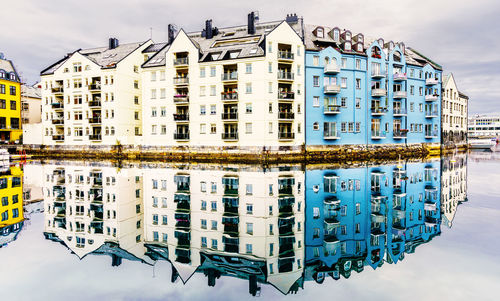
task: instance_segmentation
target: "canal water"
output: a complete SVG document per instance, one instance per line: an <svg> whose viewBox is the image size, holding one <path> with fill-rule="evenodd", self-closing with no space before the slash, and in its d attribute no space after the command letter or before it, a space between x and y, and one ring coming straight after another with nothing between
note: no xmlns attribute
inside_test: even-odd
<svg viewBox="0 0 500 301"><path fill-rule="evenodd" d="M422 161L403 161L384 164L289 166L268 167L245 165L215 165L148 163L144 164L65 161L30 162L25 165L5 168L0 172L0 214L0 282L1 300L251 300L257 297L272 300L284 299L391 300L498 300L497 291L500 274L500 159L489 153L473 153Z"/></svg>

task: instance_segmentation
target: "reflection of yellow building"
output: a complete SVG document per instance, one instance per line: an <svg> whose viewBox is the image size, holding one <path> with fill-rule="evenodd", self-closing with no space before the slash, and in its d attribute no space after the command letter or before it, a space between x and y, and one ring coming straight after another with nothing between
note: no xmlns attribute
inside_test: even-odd
<svg viewBox="0 0 500 301"><path fill-rule="evenodd" d="M16 239L16 237L23 225L24 218L23 211L23 198L22 183L23 173L20 167L12 167L5 171L0 171L0 247Z"/></svg>
<svg viewBox="0 0 500 301"><path fill-rule="evenodd" d="M0 142L12 142L18 140L22 134L21 125L21 100L20 79L11 61L10 60L6 60L0 57Z"/></svg>

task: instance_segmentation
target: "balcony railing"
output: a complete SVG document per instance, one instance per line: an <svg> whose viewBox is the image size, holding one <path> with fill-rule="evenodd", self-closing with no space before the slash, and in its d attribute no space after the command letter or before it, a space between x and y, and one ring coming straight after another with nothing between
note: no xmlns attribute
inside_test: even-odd
<svg viewBox="0 0 500 301"><path fill-rule="evenodd" d="M395 91L393 94L393 98L396 99L406 98L407 96L407 92L405 91Z"/></svg>
<svg viewBox="0 0 500 301"><path fill-rule="evenodd" d="M277 76L278 80L284 80L293 81L294 79L294 73L290 72L280 71L278 71Z"/></svg>
<svg viewBox="0 0 500 301"><path fill-rule="evenodd" d="M238 100L238 93L236 92L221 92L221 100L226 101L233 101Z"/></svg>
<svg viewBox="0 0 500 301"><path fill-rule="evenodd" d="M52 139L55 141L64 141L64 135L52 135Z"/></svg>
<svg viewBox="0 0 500 301"><path fill-rule="evenodd" d="M395 73L393 76L393 80L396 81L402 81L407 80L407 76L406 73Z"/></svg>
<svg viewBox="0 0 500 301"><path fill-rule="evenodd" d="M186 94L177 94L173 96L173 99L174 103L185 103L189 102L189 96Z"/></svg>
<svg viewBox="0 0 500 301"><path fill-rule="evenodd" d="M94 141L101 141L102 139L102 135L100 134L91 134L93 135L89 135L89 140Z"/></svg>
<svg viewBox="0 0 500 301"><path fill-rule="evenodd" d="M189 82L189 78L187 77L174 77L173 80L174 85L187 85Z"/></svg>
<svg viewBox="0 0 500 301"><path fill-rule="evenodd" d="M372 70L371 75L372 78L383 78L385 77L385 73L381 72L383 71L377 70Z"/></svg>
<svg viewBox="0 0 500 301"><path fill-rule="evenodd" d="M289 132L279 132L278 135L278 139L283 140L290 140L295 138L295 133Z"/></svg>
<svg viewBox="0 0 500 301"><path fill-rule="evenodd" d="M294 100L295 93L293 92L285 92L279 91L278 94L278 99L281 100Z"/></svg>
<svg viewBox="0 0 500 301"><path fill-rule="evenodd" d="M238 113L236 112L231 112L229 113L222 113L221 116L222 120L229 121L237 121L238 119Z"/></svg>
<svg viewBox="0 0 500 301"><path fill-rule="evenodd" d="M340 85L325 85L324 88L324 93L327 94L335 94L340 93L341 89Z"/></svg>
<svg viewBox="0 0 500 301"><path fill-rule="evenodd" d="M340 113L340 106L338 105L325 105L324 108L324 114L336 114Z"/></svg>
<svg viewBox="0 0 500 301"><path fill-rule="evenodd" d="M371 93L372 97L379 97L386 96L386 91L385 89L377 88L376 89L372 89Z"/></svg>
<svg viewBox="0 0 500 301"><path fill-rule="evenodd" d="M290 51L285 51L281 50L279 51L278 52L278 60L293 60L294 58L294 53L293 53Z"/></svg>
<svg viewBox="0 0 500 301"><path fill-rule="evenodd" d="M430 86L433 85L437 85L439 82L439 80L435 78L427 78L426 81L426 85Z"/></svg>
<svg viewBox="0 0 500 301"><path fill-rule="evenodd" d="M389 110L385 107L372 107L371 110L372 115L383 115L387 113L388 111Z"/></svg>
<svg viewBox="0 0 500 301"><path fill-rule="evenodd" d="M396 139L403 139L407 138L407 136L408 130L402 129L400 130L394 130L393 133L393 138Z"/></svg>
<svg viewBox="0 0 500 301"><path fill-rule="evenodd" d="M328 63L324 68L324 73L327 74L336 74L340 72L340 68L337 64L333 63Z"/></svg>
<svg viewBox="0 0 500 301"><path fill-rule="evenodd" d="M52 119L52 124L55 125L64 125L64 119Z"/></svg>
<svg viewBox="0 0 500 301"><path fill-rule="evenodd" d="M288 120L293 120L294 118L294 113L292 112L280 112L278 113L278 117L279 119Z"/></svg>
<svg viewBox="0 0 500 301"><path fill-rule="evenodd" d="M189 114L183 113L179 113L177 114L173 114L174 120L175 121L189 121Z"/></svg>
<svg viewBox="0 0 500 301"><path fill-rule="evenodd" d="M101 122L101 117L90 117L88 120L90 124L100 124Z"/></svg>
<svg viewBox="0 0 500 301"><path fill-rule="evenodd" d="M438 131L437 131L431 130L433 131L425 131L425 137L426 139L437 138L438 136Z"/></svg>
<svg viewBox="0 0 500 301"><path fill-rule="evenodd" d="M386 137L386 133L384 131L380 130L373 130L372 129L371 134L372 139L384 139Z"/></svg>
<svg viewBox="0 0 500 301"><path fill-rule="evenodd" d="M190 138L190 137L189 133L174 133L174 140L189 140Z"/></svg>
<svg viewBox="0 0 500 301"><path fill-rule="evenodd" d="M54 102L56 103L51 103L51 107L54 109L63 109L64 107L64 103L62 102Z"/></svg>
<svg viewBox="0 0 500 301"><path fill-rule="evenodd" d="M51 92L55 94L60 94L64 93L64 89L61 85L60 87L55 87L51 88Z"/></svg>
<svg viewBox="0 0 500 301"><path fill-rule="evenodd" d="M188 57L185 57L181 58L175 58L173 61L174 66L179 66L188 65L189 62Z"/></svg>
<svg viewBox="0 0 500 301"><path fill-rule="evenodd" d="M89 85L88 86L88 90L92 92L97 92L101 90L101 84L99 83L93 83Z"/></svg>
<svg viewBox="0 0 500 301"><path fill-rule="evenodd" d="M238 132L225 132L221 134L221 138L224 140L238 140Z"/></svg>
<svg viewBox="0 0 500 301"><path fill-rule="evenodd" d="M400 116L404 116L407 115L407 110L404 108L394 108L393 115L396 117Z"/></svg>
<svg viewBox="0 0 500 301"><path fill-rule="evenodd" d="M439 96L440 95L434 94L432 95L426 95L425 97L425 101L431 102L433 101L437 101Z"/></svg>
<svg viewBox="0 0 500 301"><path fill-rule="evenodd" d="M330 132L324 132L324 139L331 140L340 139L340 131L336 130L338 131L332 131L334 132L328 131Z"/></svg>
<svg viewBox="0 0 500 301"><path fill-rule="evenodd" d="M425 117L428 118L436 118L440 115L439 114L437 110L434 110L430 111L425 111Z"/></svg>
<svg viewBox="0 0 500 301"><path fill-rule="evenodd" d="M101 107L102 103L101 105L101 101L90 101L89 103L89 107Z"/></svg>
<svg viewBox="0 0 500 301"><path fill-rule="evenodd" d="M223 82L230 81L234 81L238 80L238 73L235 71L231 72L226 72L222 74L221 75L221 79Z"/></svg>

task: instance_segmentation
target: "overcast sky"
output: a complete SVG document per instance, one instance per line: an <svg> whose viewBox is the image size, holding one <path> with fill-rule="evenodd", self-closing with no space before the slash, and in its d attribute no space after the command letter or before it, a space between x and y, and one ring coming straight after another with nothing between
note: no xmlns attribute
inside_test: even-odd
<svg viewBox="0 0 500 301"><path fill-rule="evenodd" d="M500 31L500 2L496 0L457 1L453 0L357 0L345 1L323 0L291 0L285 1L255 0L251 1L223 0L199 1L135 0L93 0L79 1L57 0L11 0L2 17L3 26L0 32L0 51L13 61L26 82L33 83L39 79L39 72L71 51L81 48L105 46L110 35L116 37L123 43L147 40L150 36L150 28L153 28L153 41L165 41L167 24L173 23L187 31L202 30L205 19L213 19L215 27L223 27L246 23L247 13L253 10L259 11L261 21L270 21L282 19L290 12L304 17L305 23L326 25L349 29L354 33L361 32L370 37L382 37L386 40L403 41L410 47L417 49L443 66L446 73L453 72L457 80L459 89L470 96L470 113L500 112L500 42L498 38Z"/></svg>

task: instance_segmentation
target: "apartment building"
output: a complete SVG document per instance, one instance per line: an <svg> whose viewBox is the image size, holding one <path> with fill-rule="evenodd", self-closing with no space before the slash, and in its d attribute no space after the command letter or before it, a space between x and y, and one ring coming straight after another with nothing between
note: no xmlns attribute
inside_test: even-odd
<svg viewBox="0 0 500 301"><path fill-rule="evenodd" d="M4 55L0 53L0 143L10 143L18 141L22 135L21 122L21 81L12 61L5 59Z"/></svg>
<svg viewBox="0 0 500 301"><path fill-rule="evenodd" d="M456 81L454 75L451 73L443 77L442 100L442 140L443 144L454 143L452 144L467 143L468 104L469 97L458 90Z"/></svg>
<svg viewBox="0 0 500 301"><path fill-rule="evenodd" d="M451 157L443 157L442 161L441 184L441 202L442 224L450 228L452 227L453 221L459 204L467 201L467 158L466 154L458 154Z"/></svg>
<svg viewBox="0 0 500 301"><path fill-rule="evenodd" d="M468 119L468 137L481 138L481 137L490 138L496 138L500 136L500 116L496 115L476 115Z"/></svg>
<svg viewBox="0 0 500 301"><path fill-rule="evenodd" d="M248 14L248 25L223 28L214 27L212 20L207 20L202 32L187 33L181 30L174 36L173 28L169 26L169 39L166 43L150 46L161 48L142 65L143 99L143 140L145 145L198 148L198 147L218 149L236 147L241 150L275 149L282 147L297 148L304 143L304 49L301 37L302 20L295 15L288 15L285 21L258 23L257 13Z"/></svg>
<svg viewBox="0 0 500 301"><path fill-rule="evenodd" d="M372 166L348 169L311 169L306 171L306 263L305 280L313 280L320 283L329 275L334 279L349 278L353 271L361 273L366 265L376 269L386 262L391 264L403 260L406 253L411 253L417 245L428 241L440 233L441 213L440 208L440 160L421 163L401 162L395 165Z"/></svg>
<svg viewBox="0 0 500 301"><path fill-rule="evenodd" d="M217 278L224 274L249 280L249 291L253 296L259 293L258 283L269 283L285 294L298 288L304 266L304 214L305 210L304 189L304 173L298 170L281 171L275 168L263 174L261 170L231 168L220 170L207 167L207 169L188 169L154 168L144 173L144 189L146 233L145 237L147 252L153 260L167 260L172 264L173 274L172 282L179 277L185 284L195 272L203 272L208 278L208 285L214 286Z"/></svg>
<svg viewBox="0 0 500 301"><path fill-rule="evenodd" d="M23 227L24 223L23 200L23 172L21 168L17 166L9 167L0 171L0 196L1 200L0 209L0 248L17 239L18 236Z"/></svg>
<svg viewBox="0 0 500 301"><path fill-rule="evenodd" d="M43 174L44 211L45 217L44 234L46 238L63 244L81 259L89 254L108 255L112 258L112 265L117 266L121 264L123 258L144 262L143 255L144 216L142 182L142 176L134 169L120 169L108 166L93 166L76 163L72 165L60 166L56 164L43 165Z"/></svg>
<svg viewBox="0 0 500 301"><path fill-rule="evenodd" d="M120 44L116 38L110 38L108 47L103 47L74 51L41 72L43 141L44 145L86 146L115 145L134 145L142 133L141 79L140 72L140 65L145 61L142 51L151 45L151 41L136 43Z"/></svg>
<svg viewBox="0 0 500 301"><path fill-rule="evenodd" d="M440 143L441 67L415 50L408 47L403 43L386 42L382 39L369 39L360 33L355 35L351 31L338 28L312 25L305 25L304 30L306 53L306 146L311 147L329 145L367 145L390 144Z"/></svg>
<svg viewBox="0 0 500 301"><path fill-rule="evenodd" d="M21 87L21 116L23 125L28 124L32 124L41 123L42 106L41 105L41 88L37 86L32 86L24 84Z"/></svg>

